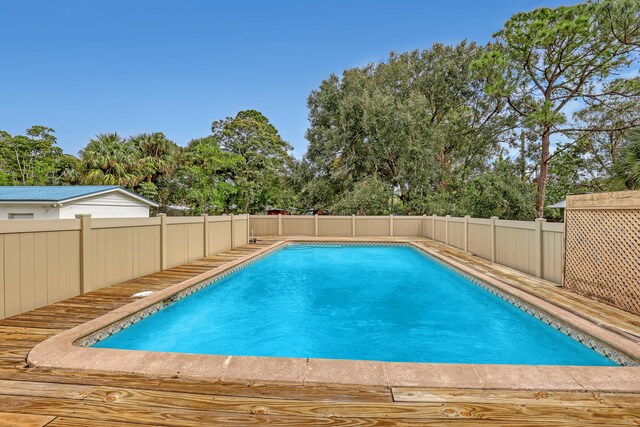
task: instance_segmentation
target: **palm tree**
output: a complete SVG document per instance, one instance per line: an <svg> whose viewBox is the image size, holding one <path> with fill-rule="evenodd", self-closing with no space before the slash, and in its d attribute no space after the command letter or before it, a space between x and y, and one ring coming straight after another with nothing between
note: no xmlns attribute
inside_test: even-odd
<svg viewBox="0 0 640 427"><path fill-rule="evenodd" d="M160 194L167 192L160 191L161 181L171 177L177 168L177 162L176 160L179 149L175 143L167 138L162 132L147 134L140 134L129 139L135 154L135 165L141 179L136 190L141 194L152 199L160 199L161 204L165 202L169 194Z"/></svg>
<svg viewBox="0 0 640 427"><path fill-rule="evenodd" d="M91 139L87 145L80 152L80 167L82 178L82 182L86 184L109 185L119 185L125 187L134 187L139 180L139 176L135 172L135 154L131 144L128 143L116 133L102 133Z"/></svg>
<svg viewBox="0 0 640 427"><path fill-rule="evenodd" d="M628 189L640 189L640 130L636 130L630 134L626 144L621 148L618 159L613 169L614 173L614 181L618 183L621 187Z"/></svg>
<svg viewBox="0 0 640 427"><path fill-rule="evenodd" d="M172 173L175 168L175 156L178 150L177 145L166 137L162 132L158 132L150 134L140 134L129 139L135 151L136 158L136 164L144 178L148 182L152 182L157 175Z"/></svg>

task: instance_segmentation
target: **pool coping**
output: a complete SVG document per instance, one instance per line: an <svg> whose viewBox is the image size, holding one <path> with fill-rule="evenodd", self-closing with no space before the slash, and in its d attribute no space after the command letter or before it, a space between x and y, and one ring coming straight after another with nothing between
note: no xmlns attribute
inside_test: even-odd
<svg viewBox="0 0 640 427"><path fill-rule="evenodd" d="M455 364L324 359L208 355L83 347L75 345L79 340L135 314L150 310L179 293L185 291L204 281L227 274L242 266L292 242L318 243L318 239L287 238L201 274L118 308L108 313L52 337L36 345L27 356L29 366L37 368L85 371L94 373L143 375L164 378L184 377L224 383L332 386L410 387L584 391L640 392L640 367ZM538 296L528 293L408 239L384 240L358 238L347 241L365 243L401 243L408 244L457 269L559 319L559 320L636 359L640 359L640 345L628 337L606 328L597 321L563 308ZM323 242L345 243L345 239L328 239Z"/></svg>

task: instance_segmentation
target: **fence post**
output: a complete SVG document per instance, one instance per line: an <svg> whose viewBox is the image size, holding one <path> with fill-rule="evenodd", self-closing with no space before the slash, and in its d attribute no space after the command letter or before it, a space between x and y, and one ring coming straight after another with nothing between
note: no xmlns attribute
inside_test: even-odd
<svg viewBox="0 0 640 427"><path fill-rule="evenodd" d="M389 222L390 236L393 237L394 235L394 216L395 215L391 214L389 216L390 224Z"/></svg>
<svg viewBox="0 0 640 427"><path fill-rule="evenodd" d="M423 219L422 217L421 225L422 237L426 237L426 215L423 214Z"/></svg>
<svg viewBox="0 0 640 427"><path fill-rule="evenodd" d="M203 257L207 257L209 253L208 228L209 226L208 221L208 217L207 213L202 215L203 219L203 247L204 253Z"/></svg>
<svg viewBox="0 0 640 427"><path fill-rule="evenodd" d="M75 216L80 222L81 229L80 230L80 295L92 291L92 282L91 273L93 270L93 257L91 256L92 242L91 219L91 214L79 214Z"/></svg>
<svg viewBox="0 0 640 427"><path fill-rule="evenodd" d="M432 215L432 240L436 241L435 228L436 219L437 215L433 214L435 215Z"/></svg>
<svg viewBox="0 0 640 427"><path fill-rule="evenodd" d="M355 237L356 235L356 226L355 221L356 223L356 218L355 214L352 214L352 236Z"/></svg>
<svg viewBox="0 0 640 427"><path fill-rule="evenodd" d="M230 237L231 239L230 246L232 250L235 248L234 235L234 215L232 214L230 214Z"/></svg>
<svg viewBox="0 0 640 427"><path fill-rule="evenodd" d="M318 215L316 214L314 214L314 236L318 236Z"/></svg>
<svg viewBox="0 0 640 427"><path fill-rule="evenodd" d="M470 217L471 216L467 215L464 218L464 249L467 253L468 251L468 225L469 225L468 221Z"/></svg>
<svg viewBox="0 0 640 427"><path fill-rule="evenodd" d="M534 246L535 250L535 272L537 277L543 277L543 224L547 220L543 218L535 218L535 242Z"/></svg>
<svg viewBox="0 0 640 427"><path fill-rule="evenodd" d="M491 219L491 234L490 238L491 242L491 261L495 263L496 259L496 221L499 217L493 216L489 219Z"/></svg>
<svg viewBox="0 0 640 427"><path fill-rule="evenodd" d="M162 213L157 215L160 217L160 264L161 270L165 270L167 267L167 229L166 214Z"/></svg>
<svg viewBox="0 0 640 427"><path fill-rule="evenodd" d="M247 235L247 246L250 242L251 237L250 226L250 214L247 213L246 216Z"/></svg>
<svg viewBox="0 0 640 427"><path fill-rule="evenodd" d="M445 244L449 245L449 221L450 215L446 215L445 218Z"/></svg>
<svg viewBox="0 0 640 427"><path fill-rule="evenodd" d="M278 236L281 236L282 234L282 215L280 214L278 214Z"/></svg>

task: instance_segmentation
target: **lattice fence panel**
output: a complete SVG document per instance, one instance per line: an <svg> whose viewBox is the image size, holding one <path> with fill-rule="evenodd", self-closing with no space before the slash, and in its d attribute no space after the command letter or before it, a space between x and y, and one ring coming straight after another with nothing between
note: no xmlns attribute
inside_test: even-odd
<svg viewBox="0 0 640 427"><path fill-rule="evenodd" d="M632 209L596 209L592 210L568 210L566 214L566 257L564 286L582 294L610 302L616 306L631 311L640 312L640 210Z"/></svg>

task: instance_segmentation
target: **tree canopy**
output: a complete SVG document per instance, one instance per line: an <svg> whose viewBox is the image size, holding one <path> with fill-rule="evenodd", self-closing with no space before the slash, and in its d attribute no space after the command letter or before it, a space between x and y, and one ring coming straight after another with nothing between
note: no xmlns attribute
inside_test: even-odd
<svg viewBox="0 0 640 427"><path fill-rule="evenodd" d="M262 113L254 110L240 111L236 116L213 122L211 127L212 131L212 137L223 152L235 155L238 160L235 165L234 172L231 178L235 186L234 204L244 212L253 212L260 211L266 206L291 206L294 197L292 192L285 187L285 178L293 165L293 159L289 152L292 148L287 142L282 139L277 130Z"/></svg>
<svg viewBox="0 0 640 427"><path fill-rule="evenodd" d="M519 119L519 124L535 133L536 137L532 142L537 162L536 184L537 188L536 214L539 218L543 215L552 145L554 136L565 136L571 145L593 132L617 132L640 125L640 117L637 107L640 96L640 78L624 79L611 77L627 68L638 58L638 8L635 8L635 17L627 14L628 1L608 1L603 3L591 2L555 8L540 8L529 12L517 13L505 23L504 28L494 35L495 41L473 66L485 76L487 93L503 98ZM587 112L569 117L568 112L577 102L606 121L592 120ZM614 114L620 109L631 116L619 121L606 120L604 116ZM566 141L560 138L554 141L561 145ZM629 24L633 22L635 26L629 33ZM618 16L622 9L626 16Z"/></svg>
<svg viewBox="0 0 640 427"><path fill-rule="evenodd" d="M67 183L67 178L70 174L69 170L75 168L75 160L63 154L62 149L57 146L57 141L53 129L43 126L33 126L26 130L26 135L11 136L8 132L0 131L0 183L4 185L53 185Z"/></svg>
<svg viewBox="0 0 640 427"><path fill-rule="evenodd" d="M386 62L344 71L341 77L332 75L309 96L310 126L307 135L309 146L303 164L313 178L300 188L301 203L328 210L343 205L341 198L351 196L358 183L374 179L387 187L386 212L420 214L435 207L459 211L472 203L459 198L465 183L491 170L491 160L500 152L500 143L506 139L513 128L511 116L502 113L502 99L486 93L482 79L471 70L471 64L483 55L484 49L473 43L463 42L455 46L435 44L431 49L400 54L392 53Z"/></svg>
<svg viewBox="0 0 640 427"><path fill-rule="evenodd" d="M626 144L621 148L620 153L619 160L614 166L614 181L618 184L621 189L640 189L640 131L636 131L632 132Z"/></svg>

